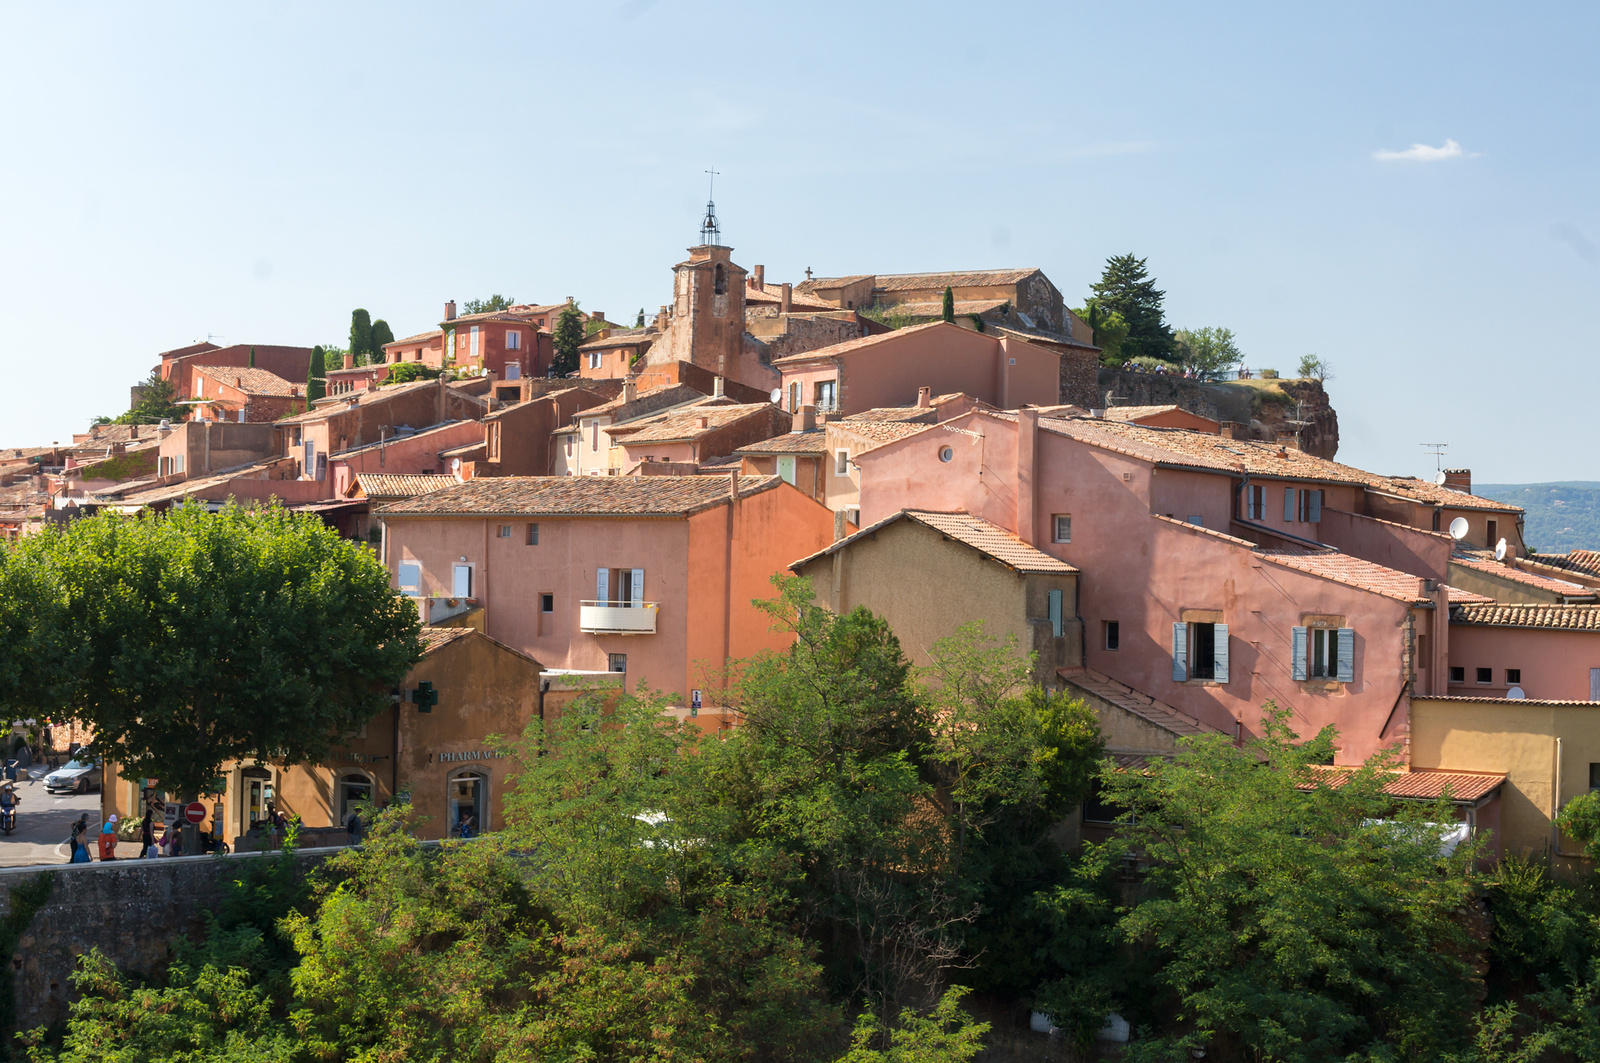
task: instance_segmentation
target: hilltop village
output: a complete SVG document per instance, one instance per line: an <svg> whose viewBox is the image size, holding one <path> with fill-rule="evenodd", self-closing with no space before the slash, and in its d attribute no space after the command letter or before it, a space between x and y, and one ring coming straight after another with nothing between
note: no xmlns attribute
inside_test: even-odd
<svg viewBox="0 0 1600 1063"><path fill-rule="evenodd" d="M436 329L381 344L381 357L314 370L311 348L202 342L160 353L156 375L186 414L151 424L100 424L63 444L0 451L0 531L10 538L88 513L271 501L315 516L376 553L421 616L426 657L404 686L432 691L438 710L375 724L328 763L287 768L235 765L218 797L218 834L237 835L261 818L267 794L312 829L338 833L353 804L411 790L442 833L467 810L487 830L499 823L506 765L486 744L593 682L670 692L672 712L712 732L736 725L721 696L723 662L784 644L751 600L769 596L774 574L806 575L820 603L839 613L863 605L887 621L915 663L959 625L979 619L1033 655L1033 682L1091 704L1119 764L1168 755L1183 735L1257 736L1267 700L1288 711L1297 732L1338 729L1335 771L1397 746L1396 799L1450 798L1466 831L1493 830L1492 849L1575 863L1551 825L1561 802L1600 779L1600 735L1581 709L1600 696L1600 555L1536 555L1523 540L1520 509L1474 495L1468 469L1415 478L1340 465L1330 410L1267 419L1192 400L1130 406L1143 385L1103 366L1094 332L1039 269L822 277L776 283L736 262L714 233L672 269L670 302L624 327L569 300L461 313L449 302ZM575 370L554 371L561 318L582 324ZM1090 799L1073 822L1083 837L1105 834L1114 813ZM107 775L103 811L138 812L140 795Z"/></svg>

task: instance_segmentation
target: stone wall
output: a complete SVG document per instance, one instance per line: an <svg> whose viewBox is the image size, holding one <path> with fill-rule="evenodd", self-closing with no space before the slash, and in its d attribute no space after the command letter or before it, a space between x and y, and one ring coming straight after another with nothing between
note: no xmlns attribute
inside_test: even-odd
<svg viewBox="0 0 1600 1063"><path fill-rule="evenodd" d="M13 892L43 874L53 877L50 895L21 934L10 960L19 1030L64 1021L72 994L71 975L78 957L96 946L122 970L145 977L161 973L170 958L169 943L180 936L197 939L204 929L203 914L220 906L228 882L240 871L240 861L272 858L268 855L233 855L122 861L103 863L0 869L0 906L10 913ZM300 850L296 858L303 871L309 871L340 849Z"/></svg>
<svg viewBox="0 0 1600 1063"><path fill-rule="evenodd" d="M1096 351L1069 350L1063 352L1061 357L1059 402L1078 406L1087 410L1103 406L1097 379L1099 360Z"/></svg>
<svg viewBox="0 0 1600 1063"><path fill-rule="evenodd" d="M1178 376L1130 372L1105 367L1098 371L1099 406L1174 405L1193 413L1221 421L1229 421L1248 426L1248 438L1270 441L1298 438L1302 451L1331 460L1337 455L1339 440L1338 418L1321 383L1314 380L1278 380L1274 391L1263 380L1243 383L1203 383ZM1263 401L1263 390L1273 391L1282 402ZM1304 419L1305 426L1290 425L1287 421Z"/></svg>

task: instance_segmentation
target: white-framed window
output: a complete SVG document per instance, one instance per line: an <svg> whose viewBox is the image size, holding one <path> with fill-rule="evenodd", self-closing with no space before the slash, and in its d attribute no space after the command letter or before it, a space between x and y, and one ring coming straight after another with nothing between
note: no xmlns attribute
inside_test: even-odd
<svg viewBox="0 0 1600 1063"><path fill-rule="evenodd" d="M596 601L616 607L642 608L644 604L644 588L645 574L643 568L622 568L616 569L596 568Z"/></svg>
<svg viewBox="0 0 1600 1063"><path fill-rule="evenodd" d="M1172 647L1172 677L1174 682L1201 680L1223 683L1229 682L1228 626L1224 623L1204 622L1178 622L1173 624Z"/></svg>
<svg viewBox="0 0 1600 1063"><path fill-rule="evenodd" d="M473 593L473 567L469 564L458 564L453 567L453 596L457 598L471 598Z"/></svg>
<svg viewBox="0 0 1600 1063"><path fill-rule="evenodd" d="M539 545L539 523L529 522L526 527L526 545L533 546Z"/></svg>
<svg viewBox="0 0 1600 1063"><path fill-rule="evenodd" d="M836 476L848 476L849 452L845 449L837 449L835 452L835 463L834 472Z"/></svg>
<svg viewBox="0 0 1600 1063"><path fill-rule="evenodd" d="M815 383L815 404L819 412L836 412L837 406L836 380L828 380Z"/></svg>
<svg viewBox="0 0 1600 1063"><path fill-rule="evenodd" d="M478 358L480 347L479 347L481 327L473 324L470 329L470 336L469 357L474 359Z"/></svg>
<svg viewBox="0 0 1600 1063"><path fill-rule="evenodd" d="M1071 543L1072 522L1070 514L1054 514L1052 520L1052 542L1066 544Z"/></svg>
<svg viewBox="0 0 1600 1063"><path fill-rule="evenodd" d="M505 345L507 350L521 350L521 331L508 329L505 336Z"/></svg>
<svg viewBox="0 0 1600 1063"><path fill-rule="evenodd" d="M1355 632L1352 628L1295 626L1292 630L1292 643L1291 650L1293 678L1297 680L1316 679L1349 683L1354 681Z"/></svg>
<svg viewBox="0 0 1600 1063"><path fill-rule="evenodd" d="M587 358L587 367L592 370L596 370L601 367L602 357L602 352L598 351L589 351Z"/></svg>
<svg viewBox="0 0 1600 1063"><path fill-rule="evenodd" d="M499 525L497 528L497 538L505 538L509 539L511 536L512 529L511 525Z"/></svg>
<svg viewBox="0 0 1600 1063"><path fill-rule="evenodd" d="M421 573L420 565L414 562L403 562L398 565L397 572L397 584L399 589L403 591L410 591L414 593L420 591L421 581L420 577Z"/></svg>

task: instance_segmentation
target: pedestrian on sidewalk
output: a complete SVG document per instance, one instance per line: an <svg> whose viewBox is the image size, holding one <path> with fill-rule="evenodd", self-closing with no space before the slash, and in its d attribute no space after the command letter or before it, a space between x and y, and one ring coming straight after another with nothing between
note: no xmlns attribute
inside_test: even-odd
<svg viewBox="0 0 1600 1063"><path fill-rule="evenodd" d="M99 846L99 857L101 861L115 860L117 839L116 828L118 817L116 813L111 813L103 824L98 840Z"/></svg>
<svg viewBox="0 0 1600 1063"><path fill-rule="evenodd" d="M141 822L141 849L139 855L140 860L145 858L154 845L153 809L148 808Z"/></svg>
<svg viewBox="0 0 1600 1063"><path fill-rule="evenodd" d="M86 817L73 825L68 841L69 849L69 863L85 863L90 862L90 853L84 840L86 833L87 825Z"/></svg>

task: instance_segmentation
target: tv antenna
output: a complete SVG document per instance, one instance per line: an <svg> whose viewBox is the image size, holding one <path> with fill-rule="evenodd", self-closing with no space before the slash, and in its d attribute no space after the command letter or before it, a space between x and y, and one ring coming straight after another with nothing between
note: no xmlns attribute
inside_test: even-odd
<svg viewBox="0 0 1600 1063"><path fill-rule="evenodd" d="M701 243L707 245L720 245L720 229L718 220L715 214L714 203L714 179L719 173L712 168L704 172L710 175L710 179L706 212L701 224Z"/></svg>
<svg viewBox="0 0 1600 1063"><path fill-rule="evenodd" d="M1449 443L1421 443L1419 445L1431 451L1436 459L1436 471L1442 472L1442 460L1443 456L1447 451Z"/></svg>

